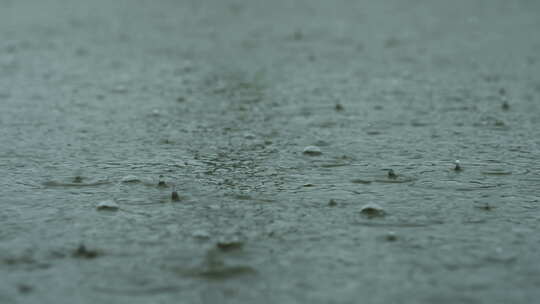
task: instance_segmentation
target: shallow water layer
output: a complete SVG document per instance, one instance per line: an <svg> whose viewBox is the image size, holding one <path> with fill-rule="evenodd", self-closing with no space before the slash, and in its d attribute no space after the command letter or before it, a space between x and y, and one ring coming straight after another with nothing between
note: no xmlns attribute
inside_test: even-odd
<svg viewBox="0 0 540 304"><path fill-rule="evenodd" d="M22 1L0 0L0 257L0 303L342 303L533 303L540 295L540 235L540 68L539 3L532 1L413 1L303 1L216 1L129 0L109 1ZM366 204L380 209L364 212ZM457 159L462 170L454 170Z"/></svg>

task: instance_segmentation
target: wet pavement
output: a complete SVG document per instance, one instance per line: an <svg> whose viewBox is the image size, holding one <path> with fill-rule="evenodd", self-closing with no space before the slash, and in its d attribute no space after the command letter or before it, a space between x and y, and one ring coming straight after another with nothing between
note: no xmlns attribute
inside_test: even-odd
<svg viewBox="0 0 540 304"><path fill-rule="evenodd" d="M540 4L536 1L477 0L289 1L58 0L28 1L0 0L0 257L0 303L534 303L540 295L540 197Z"/></svg>

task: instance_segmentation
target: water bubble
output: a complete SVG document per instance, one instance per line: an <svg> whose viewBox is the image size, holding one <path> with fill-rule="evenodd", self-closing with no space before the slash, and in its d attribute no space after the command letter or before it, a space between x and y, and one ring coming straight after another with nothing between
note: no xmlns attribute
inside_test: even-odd
<svg viewBox="0 0 540 304"><path fill-rule="evenodd" d="M157 183L158 187L167 187L167 183L162 179L164 178L163 175L160 175L159 178L158 185Z"/></svg>
<svg viewBox="0 0 540 304"><path fill-rule="evenodd" d="M228 251L239 250L243 248L244 244L240 239L236 237L233 237L229 239L223 239L219 241L216 245L217 248L223 251Z"/></svg>
<svg viewBox="0 0 540 304"><path fill-rule="evenodd" d="M313 156L318 156L322 154L322 152L320 148L315 146L308 146L304 148L303 153L304 155Z"/></svg>
<svg viewBox="0 0 540 304"><path fill-rule="evenodd" d="M98 210L102 210L115 211L119 209L119 207L117 203L111 200L105 200L107 201L102 201L97 204L96 209Z"/></svg>
<svg viewBox="0 0 540 304"><path fill-rule="evenodd" d="M385 239L386 241L393 242L397 240L397 236L395 232L391 231L386 234Z"/></svg>
<svg viewBox="0 0 540 304"><path fill-rule="evenodd" d="M455 165L454 170L455 171L462 171L462 166L461 168L460 162L459 160L455 160L454 165Z"/></svg>
<svg viewBox="0 0 540 304"><path fill-rule="evenodd" d="M135 183L140 182L140 179L136 176L132 175L128 175L121 178L121 180L122 183Z"/></svg>
<svg viewBox="0 0 540 304"><path fill-rule="evenodd" d="M245 133L244 136L245 139L251 140L256 138L256 137L254 134L250 133Z"/></svg>
<svg viewBox="0 0 540 304"><path fill-rule="evenodd" d="M195 238L200 239L209 239L211 236L209 232L205 230L196 230L192 232L192 236Z"/></svg>
<svg viewBox="0 0 540 304"><path fill-rule="evenodd" d="M365 205L361 208L360 213L370 218L377 217L381 217L385 215L386 213L384 210L381 206L374 203L370 203Z"/></svg>

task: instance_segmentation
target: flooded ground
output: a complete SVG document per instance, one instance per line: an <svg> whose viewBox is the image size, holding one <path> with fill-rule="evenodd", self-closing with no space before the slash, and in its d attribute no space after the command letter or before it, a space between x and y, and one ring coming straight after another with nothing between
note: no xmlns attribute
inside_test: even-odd
<svg viewBox="0 0 540 304"><path fill-rule="evenodd" d="M467 0L303 1L162 0L76 1L60 0L0 1L0 303L534 303L540 296L540 71L540 1Z"/></svg>

